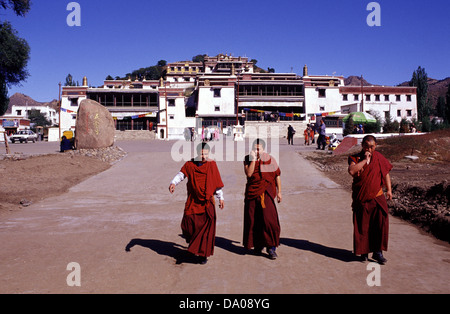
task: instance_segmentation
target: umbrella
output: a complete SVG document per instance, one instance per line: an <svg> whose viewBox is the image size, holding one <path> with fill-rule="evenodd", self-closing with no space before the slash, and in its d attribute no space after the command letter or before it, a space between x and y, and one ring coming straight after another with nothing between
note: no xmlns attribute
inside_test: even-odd
<svg viewBox="0 0 450 314"><path fill-rule="evenodd" d="M350 117L351 117L354 123L375 123L376 121L376 119L371 115L365 112L352 112L343 118L343 120L346 124L349 121Z"/></svg>

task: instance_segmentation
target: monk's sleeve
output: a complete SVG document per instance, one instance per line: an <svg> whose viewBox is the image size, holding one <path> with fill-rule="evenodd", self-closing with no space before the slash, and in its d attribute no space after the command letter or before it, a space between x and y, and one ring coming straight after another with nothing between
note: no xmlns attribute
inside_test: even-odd
<svg viewBox="0 0 450 314"><path fill-rule="evenodd" d="M185 177L189 176L188 175L188 168L187 170L188 166L186 162L182 167L180 171L180 172L184 174Z"/></svg>
<svg viewBox="0 0 450 314"><path fill-rule="evenodd" d="M383 185L385 185L386 184L385 179L386 175L391 171L393 167L391 163L380 153L379 154L379 164L382 177Z"/></svg>
<svg viewBox="0 0 450 314"><path fill-rule="evenodd" d="M213 172L214 180L216 185L216 189L220 189L224 187L224 185L221 179L220 173L217 166L216 162L213 162Z"/></svg>

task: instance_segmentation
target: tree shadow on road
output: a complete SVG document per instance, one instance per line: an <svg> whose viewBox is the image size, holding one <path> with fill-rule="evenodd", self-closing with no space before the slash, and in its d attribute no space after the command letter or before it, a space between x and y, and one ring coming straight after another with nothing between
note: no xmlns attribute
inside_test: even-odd
<svg viewBox="0 0 450 314"><path fill-rule="evenodd" d="M155 252L160 255L164 255L175 259L176 264L189 263L193 263L195 264L199 262L198 258L186 250L186 247L176 243L172 242L165 241L153 239L144 239L134 238L126 245L125 250L126 252L130 252L132 247L138 245L149 249Z"/></svg>
<svg viewBox="0 0 450 314"><path fill-rule="evenodd" d="M344 249L330 247L326 246L306 240L286 238L280 238L280 244L281 244L302 250L309 251L332 258L345 262L350 262L359 261L359 259L354 255L352 251Z"/></svg>

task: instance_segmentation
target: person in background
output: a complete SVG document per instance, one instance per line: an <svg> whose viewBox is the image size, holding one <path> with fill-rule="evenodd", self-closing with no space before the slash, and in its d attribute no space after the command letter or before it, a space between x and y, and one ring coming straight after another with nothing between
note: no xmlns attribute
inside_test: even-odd
<svg viewBox="0 0 450 314"><path fill-rule="evenodd" d="M317 142L318 146L317 149L320 149L325 150L326 142L326 137L325 139L326 133L326 126L323 120L320 120L320 123L318 128L318 132L319 136ZM321 147L322 145L322 149Z"/></svg>

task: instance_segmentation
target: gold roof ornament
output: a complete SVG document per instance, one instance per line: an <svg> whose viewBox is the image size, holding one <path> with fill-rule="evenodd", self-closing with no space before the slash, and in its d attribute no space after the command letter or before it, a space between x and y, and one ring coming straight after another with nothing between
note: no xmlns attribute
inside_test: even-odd
<svg viewBox="0 0 450 314"><path fill-rule="evenodd" d="M303 76L308 76L308 68L306 64L305 64L303 68Z"/></svg>
<svg viewBox="0 0 450 314"><path fill-rule="evenodd" d="M84 76L83 79L83 86L88 86L88 81L86 76Z"/></svg>

